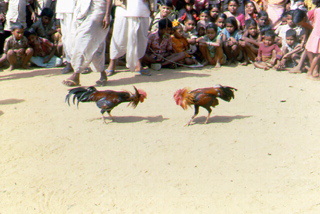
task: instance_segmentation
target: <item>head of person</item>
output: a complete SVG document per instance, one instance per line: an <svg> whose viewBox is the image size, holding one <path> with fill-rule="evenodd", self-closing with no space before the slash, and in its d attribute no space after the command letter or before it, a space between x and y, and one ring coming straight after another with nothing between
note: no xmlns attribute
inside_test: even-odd
<svg viewBox="0 0 320 214"><path fill-rule="evenodd" d="M227 7L228 11L232 14L236 14L237 12L238 6L239 8L239 4L238 0L230 0L228 1L228 5Z"/></svg>
<svg viewBox="0 0 320 214"><path fill-rule="evenodd" d="M31 29L26 30L24 34L27 39L28 39L30 44L33 45L39 44L38 36L34 29L31 28Z"/></svg>
<svg viewBox="0 0 320 214"><path fill-rule="evenodd" d="M296 27L296 25L293 21L293 15L292 17L293 11L294 10L292 10L288 12L286 16L287 25L292 28L295 27Z"/></svg>
<svg viewBox="0 0 320 214"><path fill-rule="evenodd" d="M263 40L262 40L264 45L266 46L270 46L274 44L275 39L276 35L274 31L272 30L268 30L266 31L265 31L263 36Z"/></svg>
<svg viewBox="0 0 320 214"><path fill-rule="evenodd" d="M290 46L292 46L297 40L297 35L295 30L291 29L290 29L286 31L286 43Z"/></svg>
<svg viewBox="0 0 320 214"><path fill-rule="evenodd" d="M194 0L187 0L189 1L184 1L186 2L185 6L185 10L188 12L192 11L193 9L194 4Z"/></svg>
<svg viewBox="0 0 320 214"><path fill-rule="evenodd" d="M167 36L171 34L172 30L172 23L170 19L166 18L159 20L158 27L159 31L158 32L160 36Z"/></svg>
<svg viewBox="0 0 320 214"><path fill-rule="evenodd" d="M212 40L217 36L218 28L216 24L210 23L206 28L206 34L209 39Z"/></svg>
<svg viewBox="0 0 320 214"><path fill-rule="evenodd" d="M307 14L304 10L298 9L297 9L293 11L292 16L293 19L292 19L295 24L299 26L304 22L306 22L308 18L307 19Z"/></svg>
<svg viewBox="0 0 320 214"><path fill-rule="evenodd" d="M199 20L207 22L209 22L210 16L210 12L207 10L203 10L200 12L199 19Z"/></svg>
<svg viewBox="0 0 320 214"><path fill-rule="evenodd" d="M185 31L186 30L188 32L194 30L196 26L196 23L194 19L192 18L188 18L184 20Z"/></svg>
<svg viewBox="0 0 320 214"><path fill-rule="evenodd" d="M173 30L173 34L175 38L181 38L185 37L183 35L183 28L179 21L175 20L173 21L172 22Z"/></svg>
<svg viewBox="0 0 320 214"><path fill-rule="evenodd" d="M24 34L24 26L21 24L20 23L15 23L17 24L13 24L11 27L11 32L13 36L16 40L21 40L23 38Z"/></svg>
<svg viewBox="0 0 320 214"><path fill-rule="evenodd" d="M209 23L204 21L205 20L200 20L199 22L198 20L197 27L198 37L204 36L205 34L205 30L207 26Z"/></svg>
<svg viewBox="0 0 320 214"><path fill-rule="evenodd" d="M267 12L262 10L262 11L259 12L257 16L258 26L261 27L265 26L269 24L269 17Z"/></svg>
<svg viewBox="0 0 320 214"><path fill-rule="evenodd" d="M169 16L171 13L173 9L173 5L171 0L165 0L160 6L160 14L161 18L165 18Z"/></svg>
<svg viewBox="0 0 320 214"><path fill-rule="evenodd" d="M211 5L209 10L210 12L210 17L213 22L215 22L217 18L220 11L219 6L220 5L214 4L212 5Z"/></svg>
<svg viewBox="0 0 320 214"><path fill-rule="evenodd" d="M245 4L245 13L251 16L257 13L257 10L255 4L251 1L247 1Z"/></svg>
<svg viewBox="0 0 320 214"><path fill-rule="evenodd" d="M257 22L253 19L249 19L245 21L246 30L248 31L248 34L254 37L258 35L258 29Z"/></svg>
<svg viewBox="0 0 320 214"><path fill-rule="evenodd" d="M232 17L228 17L226 20L225 25L226 23L225 27L227 31L231 34L235 32L237 29L238 31L238 27L237 23L236 18Z"/></svg>
<svg viewBox="0 0 320 214"><path fill-rule="evenodd" d="M52 9L48 8L44 8L41 13L40 15L42 23L44 26L48 25L51 21L54 15L54 11Z"/></svg>
<svg viewBox="0 0 320 214"><path fill-rule="evenodd" d="M223 29L225 26L225 22L227 18L227 17L224 13L220 13L220 15L219 13L215 23L220 29Z"/></svg>

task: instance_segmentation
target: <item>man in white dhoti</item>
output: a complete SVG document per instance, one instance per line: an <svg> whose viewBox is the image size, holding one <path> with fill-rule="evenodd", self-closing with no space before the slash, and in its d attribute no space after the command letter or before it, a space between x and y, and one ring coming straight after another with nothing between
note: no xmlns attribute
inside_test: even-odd
<svg viewBox="0 0 320 214"><path fill-rule="evenodd" d="M156 0L115 0L114 4L116 5L115 19L113 29L113 35L111 40L110 49L110 62L108 67L106 71L108 76L115 74L116 60L117 59L125 54L126 54L126 66L132 71L137 71L144 75L150 75L149 71L143 69L140 59L144 56L146 49L148 41L148 36L147 38L150 22L150 14L156 10Z"/></svg>
<svg viewBox="0 0 320 214"><path fill-rule="evenodd" d="M109 29L111 5L112 1L110 0L77 0L73 16L75 28L73 38L71 57L71 65L74 70L74 72L71 77L63 81L63 84L70 86L76 86L80 84L80 74L89 66L93 71L100 72L100 79L96 83L99 85L106 85L107 81L106 71L104 71L105 59L105 40Z"/></svg>

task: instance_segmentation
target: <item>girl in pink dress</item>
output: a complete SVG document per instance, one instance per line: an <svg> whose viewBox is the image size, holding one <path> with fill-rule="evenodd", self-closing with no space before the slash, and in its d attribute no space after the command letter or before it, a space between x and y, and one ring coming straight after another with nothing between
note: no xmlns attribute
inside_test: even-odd
<svg viewBox="0 0 320 214"><path fill-rule="evenodd" d="M320 80L319 73L319 66L317 65L319 61L320 57L320 7L320 0L313 0L313 2L316 6L317 7L314 11L314 16L313 29L306 44L306 48L308 57L311 64L307 74L309 77L316 80Z"/></svg>

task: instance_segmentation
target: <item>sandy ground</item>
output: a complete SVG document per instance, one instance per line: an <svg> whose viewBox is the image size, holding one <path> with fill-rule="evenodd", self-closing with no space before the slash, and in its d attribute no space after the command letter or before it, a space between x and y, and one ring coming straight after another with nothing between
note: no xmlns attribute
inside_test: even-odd
<svg viewBox="0 0 320 214"><path fill-rule="evenodd" d="M60 83L69 75L61 75L58 69L17 70L0 72L0 213L152 213L311 213L320 213L320 132L319 119L320 103L319 82L306 79L305 74L292 75L286 72L266 71L255 69L251 66L245 67L237 66L218 69L185 69L154 71L151 77L140 76L130 72L122 72L110 78L109 85L98 89L133 90L133 85L148 92L148 99L134 110L123 103L112 111L118 122L103 124L100 118L100 111L94 103L81 103L78 110L74 105L69 107L64 101L68 88ZM228 85L238 88L234 99L229 103L222 101L214 110L208 125L203 124L207 112L202 108L194 126L183 127L193 113L193 109L184 110L175 104L172 96L177 89L187 86L192 88L209 87L217 84ZM82 76L81 82L85 87L94 84L100 74L92 73Z"/></svg>

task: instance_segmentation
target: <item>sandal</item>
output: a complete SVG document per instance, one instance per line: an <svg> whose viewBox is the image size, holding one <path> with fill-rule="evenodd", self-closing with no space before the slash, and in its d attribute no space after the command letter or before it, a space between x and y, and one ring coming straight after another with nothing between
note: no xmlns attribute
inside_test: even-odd
<svg viewBox="0 0 320 214"><path fill-rule="evenodd" d="M110 70L106 69L105 71L108 77L109 76L112 76L117 73L113 70Z"/></svg>
<svg viewBox="0 0 320 214"><path fill-rule="evenodd" d="M66 79L68 80L63 80L62 84L63 84L70 87L76 86L80 86L80 84L70 79Z"/></svg>
<svg viewBox="0 0 320 214"><path fill-rule="evenodd" d="M141 74L139 75L147 76L151 76L151 74L149 70L147 69L143 69L139 71L137 71Z"/></svg>
<svg viewBox="0 0 320 214"><path fill-rule="evenodd" d="M107 84L107 79L103 80L100 80L96 81L96 84L99 86L106 86Z"/></svg>

